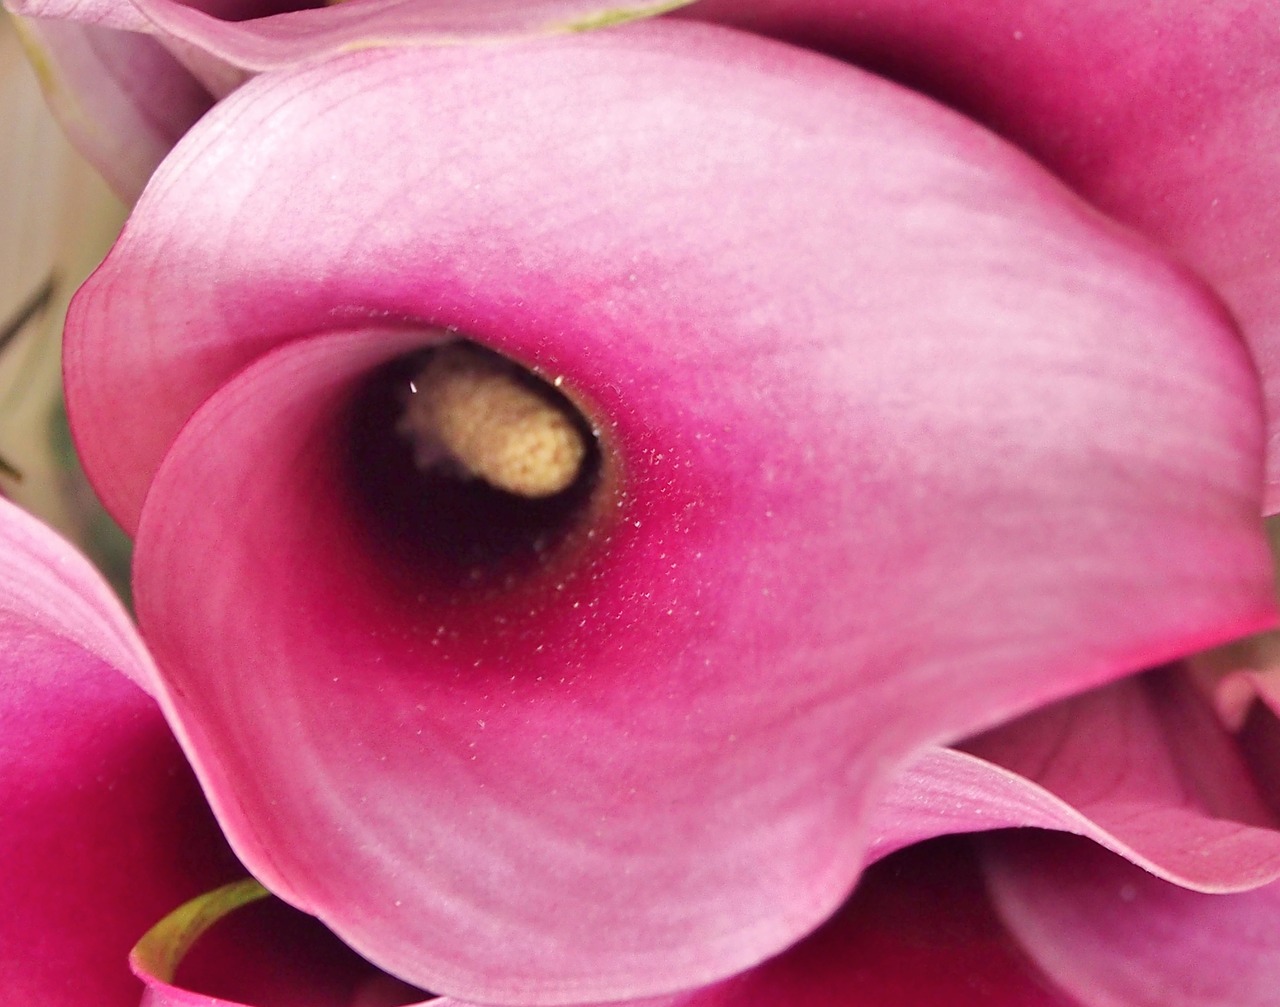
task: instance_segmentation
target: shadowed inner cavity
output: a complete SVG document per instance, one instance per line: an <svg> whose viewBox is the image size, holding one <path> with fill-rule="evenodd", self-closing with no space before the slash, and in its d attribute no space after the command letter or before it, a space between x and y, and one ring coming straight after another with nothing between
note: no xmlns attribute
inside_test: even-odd
<svg viewBox="0 0 1280 1007"><path fill-rule="evenodd" d="M587 417L563 392L525 368L468 340L456 340L396 359L376 371L353 399L346 462L359 518L388 564L451 587L502 584L547 564L592 525L601 484L602 454L596 433Z"/></svg>

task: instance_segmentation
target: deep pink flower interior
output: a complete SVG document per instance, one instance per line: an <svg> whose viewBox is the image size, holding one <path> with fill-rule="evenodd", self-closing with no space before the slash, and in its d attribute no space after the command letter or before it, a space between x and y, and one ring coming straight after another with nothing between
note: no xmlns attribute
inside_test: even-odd
<svg viewBox="0 0 1280 1007"><path fill-rule="evenodd" d="M831 52L921 88L1013 139L1101 209L1160 243L1163 254L1123 236L991 138L843 67L724 35L667 27L496 57L422 54L363 56L251 86L193 134L161 172L122 245L77 305L68 367L79 436L100 486L140 539L139 595L162 675L125 631L96 635L101 596L1 626L25 669L5 766L19 806L15 872L78 830L112 828L147 856L174 840L164 781L134 763L177 766L145 698L102 686L99 727L58 738L57 787L105 761L121 767L124 799L47 806L22 746L52 725L67 688L116 666L157 691L239 850L263 877L392 969L465 996L536 1002L657 992L718 977L794 941L842 900L862 861L939 832L1027 823L1084 833L1162 876L1208 892L1263 887L1228 900L1181 892L1069 844L1039 846L994 840L987 863L1006 923L1054 979L1086 1003L1116 995L1177 1004L1268 1003L1276 872L1275 720L1253 715L1236 739L1167 674L1069 699L970 741L965 752L935 747L1027 709L1265 624L1272 616L1256 525L1259 410L1253 375L1233 339L1238 324L1274 399L1277 213L1271 208L1280 66L1258 2L1115 10L1109 5L789 2L701 2L689 12ZM607 479L545 565L512 562L472 577L437 537L461 531L372 461L395 453L357 430L377 369L440 339L446 325L568 382L602 432ZM26 5L31 12L90 23L39 25L51 62L105 130L79 123L129 196L190 122L254 70L288 67L367 41L416 43L540 33L603 13L590 3L351 4L317 10L145 2ZM834 947L879 945L845 910L813 938L763 968L672 1002L732 1004L824 995L852 1003ZM12 981L45 990L69 961L104 961L154 892L112 894L101 924ZM1044 995L993 922L978 918L982 988L1014 999ZM21 887L19 905L65 935L104 906L67 885L48 906ZM923 995L888 951L876 1003ZM63 866L77 879L103 868L83 843ZM1271 678L1251 673L1233 683L1274 703ZM157 871L156 893L185 889L185 869ZM162 821L152 837L117 824L130 814ZM1163 253L1210 280L1227 313ZM100 1001L125 995L107 969Z"/></svg>
<svg viewBox="0 0 1280 1007"><path fill-rule="evenodd" d="M0 838L0 885L7 909L0 919L0 987L13 1002L46 1004L52 1007L133 1007L141 990L127 969L128 949L144 930L176 904L242 871L225 846L180 752L153 701L122 673L147 681L149 663L124 612L89 563L51 531L6 502L0 501L0 776L4 812Z"/></svg>
<svg viewBox="0 0 1280 1007"><path fill-rule="evenodd" d="M1097 216L1019 154L944 110L838 63L726 31L669 23L492 51L380 51L248 84L203 121L159 172L115 251L74 304L66 358L73 422L90 471L119 517L137 528L140 617L165 675L162 700L238 851L263 880L385 967L432 989L477 1000L555 1002L653 994L713 979L788 945L842 902L859 870L875 799L898 759L1055 698L1270 622L1270 562L1256 526L1260 421L1253 374L1228 322L1195 281ZM360 507L350 412L379 366L438 338L445 325L563 381L600 428L611 480L583 519L596 538L549 553L546 566L460 590L431 565L406 573Z"/></svg>

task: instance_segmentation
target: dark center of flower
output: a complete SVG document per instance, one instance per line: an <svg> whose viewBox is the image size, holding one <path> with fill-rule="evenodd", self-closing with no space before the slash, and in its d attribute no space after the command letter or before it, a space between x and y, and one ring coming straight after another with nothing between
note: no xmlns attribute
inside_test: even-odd
<svg viewBox="0 0 1280 1007"><path fill-rule="evenodd" d="M549 497L568 489L577 479L586 457L589 437L581 428L581 417L567 400L541 381L502 358L463 341L441 347L430 354L409 386L409 394L398 429L413 443L417 464L424 470L436 466L452 467L461 478L480 478L498 490L533 499Z"/></svg>
<svg viewBox="0 0 1280 1007"><path fill-rule="evenodd" d="M472 342L457 340L393 362L375 376L356 403L351 457L353 482L369 523L397 557L450 582L489 582L546 561L565 538L589 521L588 506L600 481L601 454L595 433L580 409L558 388L519 365Z"/></svg>

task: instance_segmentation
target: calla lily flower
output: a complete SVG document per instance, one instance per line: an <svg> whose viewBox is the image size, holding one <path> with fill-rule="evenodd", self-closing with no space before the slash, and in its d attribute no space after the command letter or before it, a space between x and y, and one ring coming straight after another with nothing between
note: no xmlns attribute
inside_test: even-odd
<svg viewBox="0 0 1280 1007"><path fill-rule="evenodd" d="M1271 251L1280 241L1280 212L1267 197L1277 183L1274 150L1280 142L1280 53L1267 0L1235 0L1210 10L1192 0L1122 7L1100 0L1063 5L1033 0L1001 0L979 5L920 0L699 0L689 6L658 2L611 8L584 0L490 0L483 4L379 0L284 12L258 0L191 6L172 0L9 0L13 8L69 39L48 38L44 47L63 84L53 88L81 143L127 198L135 197L165 147L204 110L190 90L199 78L211 97L221 97L250 74L370 44L437 44L584 27L681 5L677 15L726 23L830 53L906 84L966 113L1020 145L1106 213L1152 237L1210 281L1236 317L1263 377L1269 419L1266 513L1280 511L1280 275ZM148 42L95 39L107 30L148 34ZM84 125L84 111L108 125L96 139ZM187 66L161 62L158 38ZM149 138L122 152L112 135ZM76 32L46 26L61 22L77 25Z"/></svg>
<svg viewBox="0 0 1280 1007"><path fill-rule="evenodd" d="M1265 793L1241 764L1244 749L1233 744L1180 672L1167 671L1116 684L1049 708L965 744L966 753L946 749L927 753L897 779L877 815L877 824L894 838L872 849L877 860L915 829L915 838L1028 825L1088 835L1098 847L1023 829L976 843L925 842L869 869L852 899L821 929L771 961L718 984L645 1003L648 1007L752 1007L761 1003L896 1007L933 1003L1073 1005L1128 1004L1206 1007L1226 1002L1261 1007L1272 1002L1280 960L1275 850L1280 839ZM1109 820L1118 834L1149 835L1164 847L1151 858L1097 825ZM1259 721L1274 746L1277 721L1269 714ZM1125 858L1098 852L1108 845ZM967 753L982 749L993 762ZM1030 767L1025 777L1009 767Z"/></svg>
<svg viewBox="0 0 1280 1007"><path fill-rule="evenodd" d="M125 969L125 951L151 919L195 892L209 890L159 922L138 943L132 956L150 1007L232 1007L243 1003L272 1007L386 1007L420 1000L420 994L363 964L302 918L276 905L257 920L223 916L264 893L250 880L210 889L241 871L217 833L195 783L154 704L135 683L154 680L155 667L111 591L83 558L33 518L0 500L0 650L5 686L0 692L0 790L6 810L0 876L11 903L0 931L5 943L0 985L12 997L41 1004L133 1007L140 993ZM1179 890L1113 857L1038 836L1002 835L976 855L968 844L928 842L872 867L853 898L828 924L773 961L710 987L648 1002L678 1007L803 1003L881 1007L947 1001L965 1004L1268 1004L1274 990L1276 885L1242 895L1208 896ZM919 786L919 768L900 781L877 817L889 826L938 802ZM1179 683L1149 677L1069 702L1097 711L1123 695L1180 692ZM1088 715L1065 717L1065 706L999 730L1006 752L1047 718L1095 728ZM1059 762L1109 773L1091 748L1071 755L1058 730L1043 738ZM935 782L946 777L945 761L926 754ZM1056 986L1026 956L1034 947ZM990 751L999 745L989 738L970 745ZM432 1005L455 1007L457 1001L432 997ZM1170 697L1193 709L1190 693ZM1188 737L1198 743L1211 735L1200 729Z"/></svg>
<svg viewBox="0 0 1280 1007"><path fill-rule="evenodd" d="M724 28L655 21L625 29L489 49L381 48L254 79L218 105L179 144L150 183L116 248L73 303L65 364L73 425L89 472L116 517L137 536L135 584L140 622L156 660L155 693L237 854L269 889L326 924L377 965L425 989L480 1003L584 1003L665 995L725 978L787 948L843 905L873 845L915 827L877 824L895 773L924 750L1274 623L1270 558L1258 519L1263 432L1256 376L1227 314L1194 276L1093 210L1021 153L943 107L836 61ZM550 498L485 486L494 452L452 436L453 411L409 408L420 388L481 388L485 415L525 415L483 375L504 367L580 434L585 458ZM1096 825L1145 862L1168 857L1153 837L1099 812ZM1261 824L1253 869L1203 884L1241 888L1273 877L1275 851Z"/></svg>
<svg viewBox="0 0 1280 1007"><path fill-rule="evenodd" d="M1271 1002L1280 965L1280 898L1276 772L1280 725L1271 709L1257 703L1240 731L1231 731L1184 666L1133 678L1043 709L951 750L926 753L899 778L880 815L886 826L879 852L885 852L916 836L1032 825L1091 838L1095 844L1037 834L998 834L978 844L992 903L1020 946L1060 987L1082 1004L1156 1005L1265 1004Z"/></svg>
<svg viewBox="0 0 1280 1007"><path fill-rule="evenodd" d="M135 200L154 168L177 140L212 104L254 74L374 45L434 45L491 44L515 38L582 31L664 13L691 0L469 0L465 3L435 0L335 0L292 9L288 3L227 0L192 5L172 0L14 0L6 5L22 17L30 53L42 72L51 105L80 150L96 164L121 198Z"/></svg>
<svg viewBox="0 0 1280 1007"><path fill-rule="evenodd" d="M117 598L87 560L51 530L7 501L0 500L0 796L0 885L6 894L6 912L0 923L0 988L11 1001L62 1007L137 1007L142 987L129 971L129 949L176 906L244 875L213 820L196 782L155 703L144 690L156 677L153 663ZM291 1001L278 993L261 1002L306 1004L316 1007L380 1007L420 999L312 927L278 913L235 948L234 965L224 965L214 989L251 990L259 998L272 994L280 964L261 952L287 937L294 964L286 978ZM154 935L150 948L180 957L177 940L158 946ZM203 953L205 971L219 962L217 943ZM188 980L210 988L197 960Z"/></svg>

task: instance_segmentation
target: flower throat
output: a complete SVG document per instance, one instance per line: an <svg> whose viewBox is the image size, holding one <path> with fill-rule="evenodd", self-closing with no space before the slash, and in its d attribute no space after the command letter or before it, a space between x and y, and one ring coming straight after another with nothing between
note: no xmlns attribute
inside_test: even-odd
<svg viewBox="0 0 1280 1007"><path fill-rule="evenodd" d="M395 361L376 374L354 405L351 460L358 501L367 523L396 558L409 560L416 569L454 583L483 584L512 576L547 561L560 543L588 520L589 503L599 482L601 454L595 432L584 414L556 387L512 361L474 343L458 339Z"/></svg>

